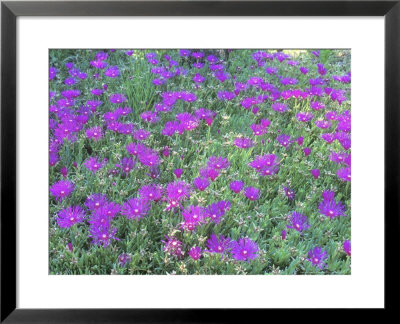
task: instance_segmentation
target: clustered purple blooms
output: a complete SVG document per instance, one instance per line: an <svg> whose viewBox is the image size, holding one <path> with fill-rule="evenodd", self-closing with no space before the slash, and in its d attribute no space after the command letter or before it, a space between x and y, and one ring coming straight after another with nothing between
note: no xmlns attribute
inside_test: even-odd
<svg viewBox="0 0 400 324"><path fill-rule="evenodd" d="M101 161L96 157L90 157L83 163L85 167L91 171L92 171L93 174L97 171L104 167L107 163L107 159L105 159L102 161Z"/></svg>
<svg viewBox="0 0 400 324"><path fill-rule="evenodd" d="M256 144L249 138L239 137L241 138L236 138L234 141L234 145L239 148L245 149L253 147Z"/></svg>
<svg viewBox="0 0 400 324"><path fill-rule="evenodd" d="M249 163L249 166L253 168L262 176L271 176L275 174L279 171L280 167L279 164L280 162L278 158L275 154L266 154L262 156L258 156L256 159Z"/></svg>
<svg viewBox="0 0 400 324"><path fill-rule="evenodd" d="M248 199L252 201L257 200L260 198L260 192L258 188L252 187L246 187L244 190L244 194Z"/></svg>

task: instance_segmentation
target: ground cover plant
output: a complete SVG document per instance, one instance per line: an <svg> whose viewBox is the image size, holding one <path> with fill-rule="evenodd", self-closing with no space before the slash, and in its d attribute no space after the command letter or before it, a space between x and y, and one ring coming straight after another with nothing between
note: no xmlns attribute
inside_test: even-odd
<svg viewBox="0 0 400 324"><path fill-rule="evenodd" d="M49 55L49 274L275 274L351 274L351 93L350 50L236 50L200 49L137 50L108 49L89 50L52 49Z"/></svg>

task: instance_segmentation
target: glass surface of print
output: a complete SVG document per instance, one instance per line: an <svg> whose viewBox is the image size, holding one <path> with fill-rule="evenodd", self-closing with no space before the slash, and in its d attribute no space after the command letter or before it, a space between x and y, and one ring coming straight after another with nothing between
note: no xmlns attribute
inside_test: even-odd
<svg viewBox="0 0 400 324"><path fill-rule="evenodd" d="M178 274L251 274L256 275L351 274L351 55L349 50L309 50L183 49L151 50L109 49L95 50L51 49L49 53L49 169L50 177L49 200L49 274Z"/></svg>

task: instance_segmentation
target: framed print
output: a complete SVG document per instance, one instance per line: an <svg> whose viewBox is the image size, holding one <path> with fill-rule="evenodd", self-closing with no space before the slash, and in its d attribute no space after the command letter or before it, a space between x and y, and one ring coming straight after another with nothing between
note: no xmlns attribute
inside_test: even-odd
<svg viewBox="0 0 400 324"><path fill-rule="evenodd" d="M1 193L1 320L6 323L29 322L162 322L231 321L240 313L284 308L391 309L394 301L388 296L398 280L393 275L394 238L398 234L399 92L399 27L400 4L396 1L128 1L124 2L2 1Z"/></svg>

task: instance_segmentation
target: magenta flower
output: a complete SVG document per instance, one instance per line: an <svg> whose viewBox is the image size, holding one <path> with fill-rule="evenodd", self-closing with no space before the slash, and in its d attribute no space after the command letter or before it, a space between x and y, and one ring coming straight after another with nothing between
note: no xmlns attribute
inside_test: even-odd
<svg viewBox="0 0 400 324"><path fill-rule="evenodd" d="M205 76L204 78L201 74L197 73L193 78L193 81L196 83L201 83L205 81Z"/></svg>
<svg viewBox="0 0 400 324"><path fill-rule="evenodd" d="M183 174L183 170L179 168L177 169L176 170L175 168L174 173L177 178L181 178L182 174Z"/></svg>
<svg viewBox="0 0 400 324"><path fill-rule="evenodd" d="M230 245L231 249L230 254L231 252L232 256L235 260L248 261L252 260L258 257L257 253L259 249L256 243L250 239L246 238L242 238L237 241L232 241Z"/></svg>
<svg viewBox="0 0 400 324"><path fill-rule="evenodd" d="M193 247L188 253L190 257L194 260L197 260L202 257L202 251L200 247L196 246L197 247Z"/></svg>
<svg viewBox="0 0 400 324"><path fill-rule="evenodd" d="M141 198L132 198L123 204L121 211L121 214L125 216L126 218L130 219L134 219L138 220L142 218L147 215L149 211L151 206L147 199Z"/></svg>
<svg viewBox="0 0 400 324"><path fill-rule="evenodd" d="M323 194L323 198L324 198L319 204L319 212L323 215L330 218L331 219L341 216L346 216L345 213L345 207L340 201L336 201L334 198L335 193L332 191L324 191Z"/></svg>
<svg viewBox="0 0 400 324"><path fill-rule="evenodd" d="M91 195L87 197L85 204L91 211L93 211L102 207L107 203L108 203L108 200L106 195L98 193L94 193L96 194L91 194Z"/></svg>
<svg viewBox="0 0 400 324"><path fill-rule="evenodd" d="M120 76L120 72L117 66L111 66L105 71L104 75L111 78L115 78L119 76Z"/></svg>
<svg viewBox="0 0 400 324"><path fill-rule="evenodd" d="M183 181L176 181L171 183L167 184L166 193L169 200L170 201L175 201L177 202L184 199L189 198L191 191L191 186L185 182Z"/></svg>
<svg viewBox="0 0 400 324"><path fill-rule="evenodd" d="M115 104L119 104L127 101L127 99L123 94L115 93L117 94L112 94L109 98L110 102Z"/></svg>
<svg viewBox="0 0 400 324"><path fill-rule="evenodd" d="M299 112L296 116L297 120L301 122L307 122L311 120L314 116L312 113L304 112Z"/></svg>
<svg viewBox="0 0 400 324"><path fill-rule="evenodd" d="M132 257L129 255L125 253L123 253L118 256L118 264L122 267L124 267L128 262L128 264L132 261Z"/></svg>
<svg viewBox="0 0 400 324"><path fill-rule="evenodd" d="M82 210L80 206L69 206L58 213L57 223L59 227L64 228L69 228L78 223L82 223L84 221L85 217L85 213L83 209Z"/></svg>
<svg viewBox="0 0 400 324"><path fill-rule="evenodd" d="M193 231L199 225L204 222L204 208L200 206L189 206L189 208L188 208L183 211L182 212L182 216L184 217L184 221L185 222L181 223L181 228L185 230Z"/></svg>
<svg viewBox="0 0 400 324"><path fill-rule="evenodd" d="M288 106L286 104L280 103L273 103L272 105L272 109L278 112L281 112L282 113L287 111L288 110Z"/></svg>
<svg viewBox="0 0 400 324"><path fill-rule="evenodd" d="M285 231L284 229L281 233L282 240L285 240L287 235L286 229Z"/></svg>
<svg viewBox="0 0 400 324"><path fill-rule="evenodd" d="M289 219L290 225L286 225L286 227L290 229L294 229L300 232L304 231L310 228L310 224L309 224L306 216L298 212L294 211L289 215Z"/></svg>
<svg viewBox="0 0 400 324"><path fill-rule="evenodd" d="M234 145L238 147L239 148L243 148L245 149L253 147L255 145L253 141L249 138L236 138L234 141Z"/></svg>
<svg viewBox="0 0 400 324"><path fill-rule="evenodd" d="M287 149L289 148L289 147L293 142L294 141L290 139L290 135L282 134L276 137L277 140L280 144L281 145Z"/></svg>
<svg viewBox="0 0 400 324"><path fill-rule="evenodd" d="M182 242L177 239L173 237L171 237L165 236L167 240L168 241L161 241L165 244L164 245L163 251L172 256L174 256L178 258L179 259L183 258L184 254L184 251L182 250L183 246Z"/></svg>
<svg viewBox="0 0 400 324"><path fill-rule="evenodd" d="M327 253L327 252L322 250L322 248L316 247L312 248L314 249L309 250L308 255L309 258L307 260L309 261L315 266L321 269L321 270L327 267L326 263L324 261L328 258Z"/></svg>
<svg viewBox="0 0 400 324"><path fill-rule="evenodd" d="M143 129L138 129L140 130L136 130L133 134L134 139L139 140L139 141L146 140L151 134L150 132Z"/></svg>
<svg viewBox="0 0 400 324"><path fill-rule="evenodd" d="M295 198L295 194L293 190L288 187L283 186L285 187L283 187L284 190L284 194L285 192L286 198L287 196L289 200L294 200Z"/></svg>
<svg viewBox="0 0 400 324"><path fill-rule="evenodd" d="M250 200L252 201L257 200L260 198L260 193L258 188L252 187L246 187L244 191L244 195Z"/></svg>
<svg viewBox="0 0 400 324"><path fill-rule="evenodd" d="M337 171L337 175L342 181L346 182L350 182L351 180L351 168L349 167L345 167L347 168L342 168Z"/></svg>
<svg viewBox="0 0 400 324"><path fill-rule="evenodd" d="M199 170L201 177L206 178L208 178L212 180L213 181L219 176L220 172L219 170L211 167L205 167L207 168L202 168Z"/></svg>
<svg viewBox="0 0 400 324"><path fill-rule="evenodd" d="M218 238L215 234L211 234L211 236L207 242L207 248L208 248L207 252L213 253L217 253L221 254L221 257L225 254L230 247L230 245L231 239L226 237L222 235Z"/></svg>
<svg viewBox="0 0 400 324"><path fill-rule="evenodd" d="M348 256L351 256L351 241L349 240L345 240L343 243L343 248L345 252Z"/></svg>
<svg viewBox="0 0 400 324"><path fill-rule="evenodd" d="M209 180L206 178L200 177L198 177L194 179L193 183L195 188L201 191L204 191L210 184Z"/></svg>
<svg viewBox="0 0 400 324"><path fill-rule="evenodd" d="M163 191L162 187L154 184L150 184L141 187L138 192L140 197L146 200L153 201L157 201L161 199L163 192Z"/></svg>
<svg viewBox="0 0 400 324"><path fill-rule="evenodd" d="M85 167L91 171L92 171L93 174L97 171L104 167L107 162L107 160L99 161L98 158L94 157L90 157L83 163Z"/></svg>
<svg viewBox="0 0 400 324"><path fill-rule="evenodd" d="M90 139L94 139L92 140L97 141L101 139L103 134L102 128L98 126L92 128L90 128L86 130L86 136Z"/></svg>
<svg viewBox="0 0 400 324"><path fill-rule="evenodd" d="M67 180L62 180L57 182L50 187L50 192L52 196L56 197L56 199L61 201L62 200L73 192L75 187L73 183L71 181Z"/></svg>
<svg viewBox="0 0 400 324"><path fill-rule="evenodd" d="M320 170L318 169L313 169L312 168L311 173L315 179L319 179L318 178L320 174Z"/></svg>
<svg viewBox="0 0 400 324"><path fill-rule="evenodd" d="M306 157L310 155L312 150L311 149L311 148L306 147L304 148L303 149L304 154Z"/></svg>
<svg viewBox="0 0 400 324"><path fill-rule="evenodd" d="M225 212L229 210L231 205L229 201L219 201L219 202L209 205L205 210L205 218L208 218L216 224L220 224L221 219L225 214Z"/></svg>
<svg viewBox="0 0 400 324"><path fill-rule="evenodd" d="M104 248L108 246L112 241L113 240L120 240L119 238L115 237L116 231L117 233L117 228L111 228L109 224L104 225L106 226L99 226L93 225L89 227L89 233L90 233L88 237L92 238L92 244L99 245L103 245Z"/></svg>
<svg viewBox="0 0 400 324"><path fill-rule="evenodd" d="M136 161L132 161L134 160L130 157L124 157L120 162L120 163L115 165L116 167L121 169L122 173L126 174L124 175L127 176L128 176L129 172L133 169L135 164L136 164Z"/></svg>
<svg viewBox="0 0 400 324"><path fill-rule="evenodd" d="M253 168L262 176L270 176L276 174L279 170L280 169L279 164L280 162L278 158L275 154L266 154L262 156L258 156L256 159L249 163L249 166Z"/></svg>
<svg viewBox="0 0 400 324"><path fill-rule="evenodd" d="M214 168L219 170L228 168L230 164L228 160L225 158L221 157L211 156L208 161L207 166L210 168Z"/></svg>
<svg viewBox="0 0 400 324"><path fill-rule="evenodd" d="M230 188L233 192L238 193L240 193L244 186L244 183L242 181L236 180L238 181L234 181L230 183Z"/></svg>

